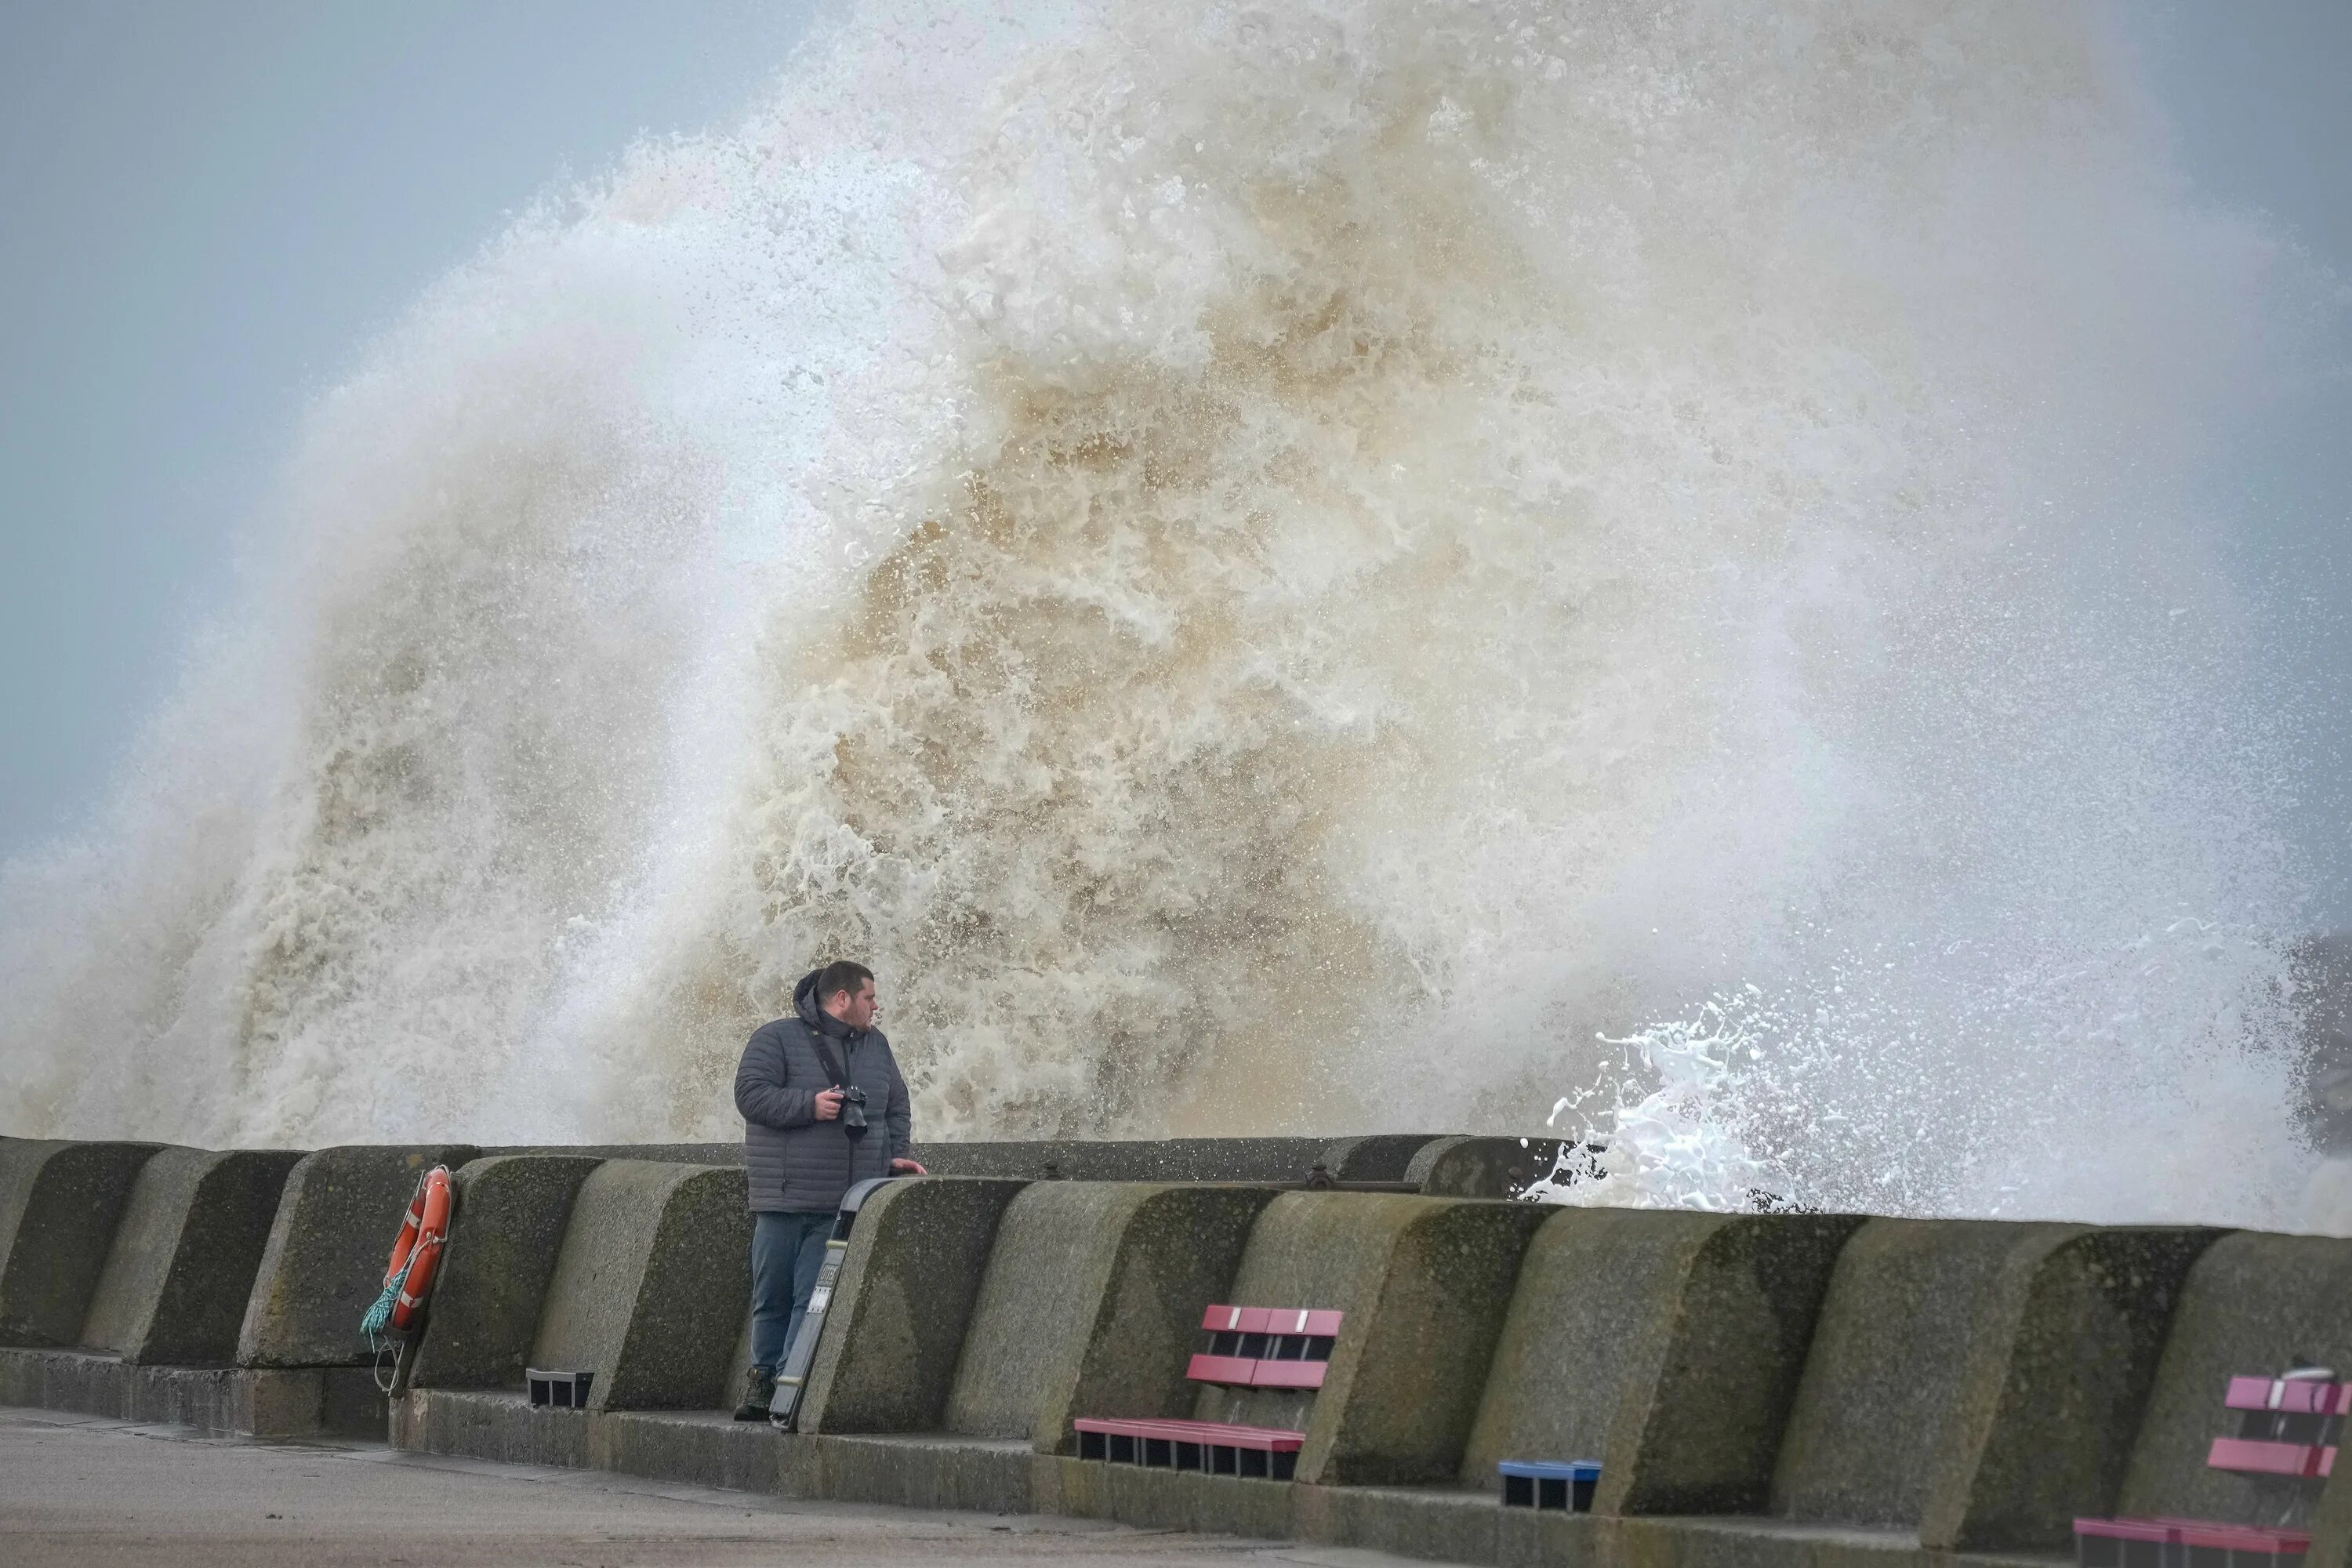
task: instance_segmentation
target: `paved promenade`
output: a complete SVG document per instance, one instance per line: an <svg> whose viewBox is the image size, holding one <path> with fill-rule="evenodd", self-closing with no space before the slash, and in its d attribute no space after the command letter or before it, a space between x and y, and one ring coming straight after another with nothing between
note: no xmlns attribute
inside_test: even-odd
<svg viewBox="0 0 2352 1568"><path fill-rule="evenodd" d="M1141 1531L1083 1521L934 1512L779 1500L656 1483L604 1474L406 1456L379 1446L280 1445L198 1437L186 1431L0 1406L0 1559L14 1568L169 1563L176 1568L338 1568L354 1564L516 1565L537 1568L729 1568L820 1561L845 1568L926 1568L938 1564L1116 1564L1125 1568L1295 1563L1377 1568L1407 1561L1377 1553Z"/></svg>

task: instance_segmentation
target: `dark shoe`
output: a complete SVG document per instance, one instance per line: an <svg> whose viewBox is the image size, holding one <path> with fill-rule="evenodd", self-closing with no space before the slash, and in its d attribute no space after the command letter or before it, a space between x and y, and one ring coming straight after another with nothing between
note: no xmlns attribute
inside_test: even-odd
<svg viewBox="0 0 2352 1568"><path fill-rule="evenodd" d="M734 1420L744 1422L767 1420L770 1416L774 1386L773 1373L769 1369L754 1366L748 1370L743 1401L734 1412Z"/></svg>

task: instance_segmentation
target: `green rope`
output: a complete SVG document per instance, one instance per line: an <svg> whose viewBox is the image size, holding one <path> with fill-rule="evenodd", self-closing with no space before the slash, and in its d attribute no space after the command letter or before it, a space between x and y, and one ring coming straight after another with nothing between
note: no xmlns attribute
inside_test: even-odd
<svg viewBox="0 0 2352 1568"><path fill-rule="evenodd" d="M388 1280L378 1299L363 1317L361 1331L379 1354L384 1349L383 1339L395 1304L421 1249L421 1245L413 1248L397 1275Z"/></svg>

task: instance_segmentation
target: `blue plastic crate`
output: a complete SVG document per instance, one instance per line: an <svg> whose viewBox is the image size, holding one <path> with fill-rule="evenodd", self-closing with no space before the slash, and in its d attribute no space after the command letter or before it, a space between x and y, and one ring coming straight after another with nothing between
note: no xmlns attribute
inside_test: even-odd
<svg viewBox="0 0 2352 1568"><path fill-rule="evenodd" d="M1504 1505L1581 1512L1590 1510L1601 1466L1596 1460L1550 1461L1507 1460L1499 1462Z"/></svg>

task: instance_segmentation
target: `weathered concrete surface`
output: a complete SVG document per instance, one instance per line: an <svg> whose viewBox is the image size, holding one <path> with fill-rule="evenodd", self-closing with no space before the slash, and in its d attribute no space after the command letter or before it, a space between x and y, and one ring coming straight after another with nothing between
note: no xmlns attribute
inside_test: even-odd
<svg viewBox="0 0 2352 1568"><path fill-rule="evenodd" d="M912 1153L935 1174L1031 1180L1045 1178L1049 1163L1059 1176L1071 1179L1167 1182L1303 1182L1331 1141L1318 1138L1198 1138L1194 1139L1108 1141L1078 1140L993 1142L917 1143Z"/></svg>
<svg viewBox="0 0 2352 1568"><path fill-rule="evenodd" d="M1032 1440L1042 1453L1067 1450L1073 1416L1150 1415L1181 1407L1190 1390L1183 1374L1203 1310L1231 1282L1255 1218L1275 1193L1245 1186L1043 1182L1014 1195L999 1224L945 1408L944 1427L961 1434Z"/></svg>
<svg viewBox="0 0 2352 1568"><path fill-rule="evenodd" d="M577 1194L601 1161L595 1157L511 1155L488 1157L467 1163L455 1173L456 1203L450 1238L428 1307L427 1321L410 1369L410 1382L417 1386L520 1387Z"/></svg>
<svg viewBox="0 0 2352 1568"><path fill-rule="evenodd" d="M2073 1515L2110 1512L2182 1279L2215 1233L2193 1229L2098 1229L2077 1226L1880 1219L1868 1222L1845 1247L1835 1269L1776 1467L1771 1511L1794 1520L1915 1527L1927 1549L2052 1550L2069 1541Z"/></svg>
<svg viewBox="0 0 2352 1568"><path fill-rule="evenodd" d="M1424 1148L1440 1141L1445 1135L1428 1133L1382 1133L1340 1139L1328 1145L1319 1158L1334 1179L1348 1182L1402 1182L1415 1156Z"/></svg>
<svg viewBox="0 0 2352 1568"><path fill-rule="evenodd" d="M236 1362L250 1368L353 1365L373 1359L360 1331L361 1320L381 1292L386 1260L419 1178L435 1164L462 1165L477 1152L468 1145L390 1146L363 1145L322 1149L299 1160L286 1183L239 1333Z"/></svg>
<svg viewBox="0 0 2352 1568"><path fill-rule="evenodd" d="M1019 1441L933 1435L783 1436L713 1413L533 1411L519 1394L416 1389L394 1415L394 1441L405 1450L610 1471L670 1485L723 1486L798 1499L854 1500L902 1506L968 1508L1002 1515L1030 1511L1226 1536L1244 1534L1517 1568L1567 1563L1598 1568L2011 1568L2041 1560L1921 1551L1914 1532L1749 1518L1605 1518L1503 1509L1487 1494L1454 1489L1298 1485L1100 1464L1032 1453Z"/></svg>
<svg viewBox="0 0 2352 1568"><path fill-rule="evenodd" d="M1773 1463L1835 1260L1860 1218L1570 1209L1555 1212L1530 1244L1459 1473L1463 1484L1494 1492L1499 1459L1600 1459L1604 1468L1594 1508L1605 1513L1760 1512L1768 1498Z"/></svg>
<svg viewBox="0 0 2352 1568"><path fill-rule="evenodd" d="M587 1174L576 1192L529 1359L532 1366L593 1371L590 1408L709 1408L720 1403L729 1353L749 1295L750 1220L743 1169L610 1160Z"/></svg>
<svg viewBox="0 0 2352 1568"><path fill-rule="evenodd" d="M1432 1140L1416 1150L1402 1177L1416 1185L1424 1195L1498 1199L1511 1197L1537 1179L1551 1173L1565 1140L1544 1138L1458 1136Z"/></svg>
<svg viewBox="0 0 2352 1568"><path fill-rule="evenodd" d="M1201 1387L1193 1411L1198 1418L1297 1427L1307 1435L1296 1468L1298 1480L1318 1484L1412 1484L1452 1479L1460 1463L1528 1237L1555 1212L1537 1205L1442 1200L1403 1195L1293 1192L1276 1197L1255 1226L1229 1297L1234 1305L1339 1310L1346 1314L1322 1390L1313 1394Z"/></svg>
<svg viewBox="0 0 2352 1568"><path fill-rule="evenodd" d="M2323 1364L2352 1377L2352 1240L2236 1232L2213 1243L2189 1275L2117 1501L2117 1510L2228 1521L2297 1522L2310 1519L2321 1488L2317 1482L2210 1469L2203 1462L2212 1436L2235 1433L2238 1416L2221 1404L2231 1376L2273 1374L2294 1364Z"/></svg>
<svg viewBox="0 0 2352 1568"><path fill-rule="evenodd" d="M140 1422L181 1425L213 1433L279 1438L332 1436L381 1438L385 1429L387 1405L366 1368L259 1369L185 1367L131 1364L114 1355L63 1350L0 1349L0 1403Z"/></svg>
<svg viewBox="0 0 2352 1568"><path fill-rule="evenodd" d="M79 1339L84 1347L115 1353L128 1362L199 1367L233 1363L242 1321L288 1175L303 1154L289 1151L206 1151L166 1147L146 1162L136 1177Z"/></svg>
<svg viewBox="0 0 2352 1568"><path fill-rule="evenodd" d="M163 1146L152 1143L59 1142L11 1139L0 1145L0 1344L67 1347L77 1343L124 1207L141 1167Z"/></svg>
<svg viewBox="0 0 2352 1568"><path fill-rule="evenodd" d="M913 1432L937 1429L946 1406L970 1317L1001 1216L1024 1183L1008 1180L935 1178L894 1182L873 1194L856 1216L844 1268L810 1374L797 1425L810 1433Z"/></svg>
<svg viewBox="0 0 2352 1568"><path fill-rule="evenodd" d="M1211 1537L1149 1536L1100 1521L895 1509L723 1492L610 1473L509 1469L479 1462L386 1453L383 1448L211 1443L95 1422L0 1415L0 1527L10 1568L84 1568L92 1563L170 1563L187 1568L347 1568L404 1561L457 1568L770 1568L778 1563L822 1562L833 1568L935 1568L939 1564L1117 1563L1143 1568L1182 1563L1298 1561L1298 1549Z"/></svg>
<svg viewBox="0 0 2352 1568"><path fill-rule="evenodd" d="M478 1157L537 1156L600 1160L619 1159L706 1165L745 1164L745 1149L740 1140L720 1142L563 1145L519 1145L480 1146Z"/></svg>

